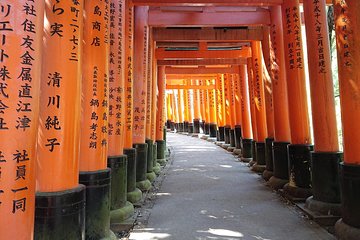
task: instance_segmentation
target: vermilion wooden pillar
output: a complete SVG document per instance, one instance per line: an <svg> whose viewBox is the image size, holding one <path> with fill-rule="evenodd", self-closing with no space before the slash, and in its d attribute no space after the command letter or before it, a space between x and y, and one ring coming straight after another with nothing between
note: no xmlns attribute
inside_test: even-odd
<svg viewBox="0 0 360 240"><path fill-rule="evenodd" d="M335 226L336 235L340 239L350 240L359 238L360 234L360 161L360 157L359 153L360 147L360 132L357 123L360 116L359 103L360 73L359 69L360 55L359 49L360 33L359 29L360 23L359 15L360 13L360 2L352 0L334 0L335 18L335 24L337 43L338 57L339 79L343 133L344 162L340 164L340 175L342 211L342 218Z"/></svg>
<svg viewBox="0 0 360 240"><path fill-rule="evenodd" d="M194 134L196 134L200 133L200 122L201 116L200 95L200 91L199 89L195 89L193 92L194 100L193 98L194 104L194 117L193 121L194 125ZM199 80L192 80L192 85L199 86Z"/></svg>
<svg viewBox="0 0 360 240"><path fill-rule="evenodd" d="M167 108L166 106L167 117L166 128L170 130L171 128L171 121L172 123L174 119L173 118L173 112L172 95L174 94L170 93L167 93L166 96L166 104Z"/></svg>
<svg viewBox="0 0 360 240"><path fill-rule="evenodd" d="M134 109L133 105L134 75L133 67L134 67L134 9L130 0L126 0L125 3L125 36L124 34L125 40L125 76L125 102L124 100L125 112L124 137L125 138L124 145L124 154L127 155L128 160L127 185L127 199L132 203L136 203L141 199L142 195L141 190L136 187L136 159L137 155L136 150L133 146L133 129Z"/></svg>
<svg viewBox="0 0 360 240"><path fill-rule="evenodd" d="M202 120L201 124L202 132L205 133L205 126L206 118L206 114L205 107L206 109L205 103L206 91L204 90L200 90L199 94L200 96L200 103L201 119ZM205 81L203 80L199 80L199 86L205 86Z"/></svg>
<svg viewBox="0 0 360 240"><path fill-rule="evenodd" d="M248 58L247 60L247 64L248 84L249 91L250 105L251 121L251 125L253 136L253 140L251 143L247 143L250 145L251 151L251 157L247 158L242 159L247 162L248 161L253 165L256 161L256 151L255 146L258 138L257 131L256 116L255 111L255 107L254 86L254 77L252 63L252 58Z"/></svg>
<svg viewBox="0 0 360 240"><path fill-rule="evenodd" d="M188 91L187 89L183 89L183 95L184 111L184 132L188 132L189 130L189 106L188 95ZM188 84L188 83L185 79L184 81L184 85L187 86Z"/></svg>
<svg viewBox="0 0 360 240"><path fill-rule="evenodd" d="M255 109L256 121L257 134L256 149L256 163L252 169L253 171L262 172L265 170L266 163L265 158L265 138L267 138L266 112L266 108L264 88L264 84L263 65L261 47L261 42L257 41L253 41L251 44L252 50L252 59L253 79L254 105Z"/></svg>
<svg viewBox="0 0 360 240"><path fill-rule="evenodd" d="M224 88L225 112L225 126L224 130L225 140L225 144L229 144L227 145L230 146L230 138L231 120L231 113L230 104L231 100L230 87L230 83L231 79L229 74L224 74Z"/></svg>
<svg viewBox="0 0 360 240"><path fill-rule="evenodd" d="M218 139L216 140L223 142L225 141L225 128L226 122L225 117L225 98L224 79L224 75L222 74L218 74L217 77L216 81L217 97L217 112L218 132Z"/></svg>
<svg viewBox="0 0 360 240"><path fill-rule="evenodd" d="M288 160L287 147L290 143L291 137L290 131L288 97L287 90L284 44L284 36L282 20L281 6L273 6L270 8L271 16L271 29L270 33L271 37L271 68L270 73L273 84L272 83L273 95L274 119L274 139L272 151L273 159L273 176L269 179L269 184L272 188L277 189L282 188L288 181L289 176L288 169Z"/></svg>
<svg viewBox="0 0 360 240"><path fill-rule="evenodd" d="M188 133L193 134L194 132L194 121L193 123L194 117L194 102L193 93L194 95L193 89L189 89L187 90L188 112L188 117L189 121L188 128ZM191 86L191 81L189 81L188 86Z"/></svg>
<svg viewBox="0 0 360 240"><path fill-rule="evenodd" d="M217 125L216 106L216 90L214 89L210 89L209 91L208 89L209 95L209 113L210 117L209 134L210 138L216 138L217 132ZM208 81L211 87L215 86L216 79L212 79Z"/></svg>
<svg viewBox="0 0 360 240"><path fill-rule="evenodd" d="M178 92L178 96L179 110L178 108L179 112L179 117L180 127L180 131L178 132L183 132L185 131L184 124L185 119L184 118L184 96L183 91L184 91L183 89L179 89Z"/></svg>
<svg viewBox="0 0 360 240"><path fill-rule="evenodd" d="M339 152L339 148L335 108L335 100L333 86L331 64L329 37L327 25L326 4L324 0L318 1L304 1L304 12L306 20L306 30L307 38L310 84L312 108L312 116L314 132L314 152L311 153L311 175L313 192L313 196L306 200L306 207L323 215L327 215L329 212L333 215L341 216L340 201L340 193L338 173L338 166L343 155ZM318 202L324 203L322 208L316 206Z"/></svg>
<svg viewBox="0 0 360 240"><path fill-rule="evenodd" d="M239 74L235 74L234 83L234 96L235 104L234 102L235 110L235 147L234 154L238 154L241 153L241 149L242 127L242 120L241 101L241 97L242 99L240 85L243 80L246 76L246 72L245 71L241 72L239 70Z"/></svg>
<svg viewBox="0 0 360 240"><path fill-rule="evenodd" d="M157 84L158 82L158 87L157 108L157 119L158 119L156 123L156 139L158 151L157 153L158 161L161 165L165 165L166 163L165 153L166 149L166 144L164 138L165 114L165 91L166 85L165 66L159 66L157 76L158 74Z"/></svg>
<svg viewBox="0 0 360 240"><path fill-rule="evenodd" d="M146 191L151 188L151 184L146 175L147 173L147 167L148 145L145 141L146 139L146 127L147 87L148 61L149 53L148 49L149 33L149 28L147 23L148 19L148 7L138 6L134 8L134 55L135 56L133 63L134 68L133 97L133 132L132 130L133 138L133 146L136 150L136 186L142 191Z"/></svg>
<svg viewBox="0 0 360 240"><path fill-rule="evenodd" d="M111 0L110 7L110 40L109 75L109 113L108 136L108 166L111 170L111 206L110 219L111 223L119 223L131 216L134 211L133 205L129 202L127 202L127 156L123 154L124 144L125 105L123 104L125 101L125 96L124 92L125 88L125 54L124 50L125 40L124 36L125 30L125 23L124 19L125 15L125 0Z"/></svg>
<svg viewBox="0 0 360 240"><path fill-rule="evenodd" d="M101 1L84 0L84 36L82 74L82 100L81 123L80 152L80 177L79 182L86 186L86 238L104 238L109 237L110 233L109 229L110 225L110 170L107 166L108 146L109 97L109 37L110 33L109 24L110 5L109 2ZM93 22L97 23L95 28Z"/></svg>
<svg viewBox="0 0 360 240"><path fill-rule="evenodd" d="M174 131L175 127L175 123L177 122L176 116L175 112L176 113L175 97L174 90L172 90L171 93L171 99L172 115L172 121L170 125L170 130L173 131Z"/></svg>
<svg viewBox="0 0 360 240"><path fill-rule="evenodd" d="M228 80L229 101L230 121L230 135L229 133L230 139L230 145L228 149L227 150L232 152L235 148L235 130L236 118L235 95L235 87L234 87L236 79L235 74L230 74Z"/></svg>
<svg viewBox="0 0 360 240"><path fill-rule="evenodd" d="M1 26L0 33L1 38L0 45L1 55L0 59L1 85L2 89L0 97L1 106L0 115L0 135L2 140L0 144L0 225L1 239L33 239L35 198L35 185L36 143L38 126L41 73L43 20L44 2L33 3L23 0L17 1L5 0L0 3L1 10L0 15ZM72 169L70 174L77 178L76 169ZM26 3L32 10L27 11L23 9ZM67 181L62 181L62 185L66 185ZM47 143L43 142L43 149ZM72 185L70 180L67 186ZM74 183L74 188L78 184Z"/></svg>
<svg viewBox="0 0 360 240"><path fill-rule="evenodd" d="M289 164L290 182L284 188L286 193L289 197L306 198L311 195L310 159L310 152L314 148L311 144L311 140L309 124L309 116L307 102L306 86L305 82L304 61L301 26L299 0L288 0L283 3L282 10L284 33L285 58L287 77L287 82L289 109L289 114L292 145L288 145Z"/></svg>
<svg viewBox="0 0 360 240"><path fill-rule="evenodd" d="M204 91L204 95L205 115L205 133L206 135L210 135L210 125L211 121L210 116L210 92L208 89ZM210 79L209 81L208 79L204 81L204 86L209 86L210 84Z"/></svg>
<svg viewBox="0 0 360 240"><path fill-rule="evenodd" d="M245 65L240 65L239 68L240 75L244 77L240 77L241 104L242 125L242 129L241 150L242 148L241 160L245 162L249 162L252 157L252 149L253 135L251 125L251 112L250 108L249 87L249 83L248 85L249 77L246 72L247 70L247 66Z"/></svg>

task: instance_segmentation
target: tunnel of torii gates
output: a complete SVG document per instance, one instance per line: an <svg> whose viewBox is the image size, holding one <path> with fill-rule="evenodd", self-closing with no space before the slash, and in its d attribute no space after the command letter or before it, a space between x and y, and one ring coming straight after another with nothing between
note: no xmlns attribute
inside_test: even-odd
<svg viewBox="0 0 360 240"><path fill-rule="evenodd" d="M360 130L358 123L360 116L360 52L355 49L360 40L360 1L356 0L250 0L128 0L1 0L0 7L0 239L94 239L111 238L110 224L120 223L134 213L133 204L139 201L166 162L166 126L180 132L203 133L241 156L241 160L253 164L252 170L260 172L274 189L282 188L288 198L306 201L306 208L323 216L330 215L340 218L335 227L338 239L360 239ZM326 5L334 5L334 17L337 47L344 153L339 153ZM311 139L305 71L308 64L314 140ZM306 39L301 30L304 24L306 31ZM308 61L303 57L306 50ZM305 39L308 47L303 47Z"/></svg>

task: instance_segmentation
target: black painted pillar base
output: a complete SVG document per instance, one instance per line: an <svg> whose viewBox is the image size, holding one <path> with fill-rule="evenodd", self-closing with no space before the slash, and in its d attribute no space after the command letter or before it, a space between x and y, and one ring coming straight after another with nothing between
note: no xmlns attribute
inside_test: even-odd
<svg viewBox="0 0 360 240"><path fill-rule="evenodd" d="M209 134L210 138L216 138L217 126L218 125L214 123L210 123L209 126Z"/></svg>
<svg viewBox="0 0 360 240"><path fill-rule="evenodd" d="M157 141L153 142L153 170L156 175L159 175L161 171L161 165L158 163L157 158L157 142L155 142Z"/></svg>
<svg viewBox="0 0 360 240"><path fill-rule="evenodd" d="M230 144L230 126L225 126L224 131L224 136L225 144Z"/></svg>
<svg viewBox="0 0 360 240"><path fill-rule="evenodd" d="M205 121L201 121L200 124L201 130L204 135L205 133Z"/></svg>
<svg viewBox="0 0 360 240"><path fill-rule="evenodd" d="M242 154L241 161L244 162L248 162L252 161L253 155L252 156L252 151L253 139L242 139L241 143L242 145Z"/></svg>
<svg viewBox="0 0 360 240"><path fill-rule="evenodd" d="M256 143L258 143L254 140L253 139L252 150L252 155L253 157L251 161L249 162L249 166L251 167L257 162L256 147Z"/></svg>
<svg viewBox="0 0 360 240"><path fill-rule="evenodd" d="M175 124L172 120L170 123L170 130L173 131L175 130Z"/></svg>
<svg viewBox="0 0 360 240"><path fill-rule="evenodd" d="M269 180L268 185L274 189L277 190L283 188L285 184L287 184L289 180L288 159L287 147L291 143L287 142L275 142L275 140L272 144L273 167L273 175Z"/></svg>
<svg viewBox="0 0 360 240"><path fill-rule="evenodd" d="M78 187L60 192L37 192L35 202L35 217L34 240L50 239L52 240L75 239L85 240L85 211L86 189L84 185L79 185Z"/></svg>
<svg viewBox="0 0 360 240"><path fill-rule="evenodd" d="M266 167L265 154L265 143L263 142L256 142L255 146L256 150L256 163L252 166L251 170L255 172L262 173L263 173Z"/></svg>
<svg viewBox="0 0 360 240"><path fill-rule="evenodd" d="M272 146L274 139L272 138L266 138L265 141L265 156L266 168L264 172L263 173L263 179L267 181L273 176L273 161Z"/></svg>
<svg viewBox="0 0 360 240"><path fill-rule="evenodd" d="M146 142L148 146L147 149L147 171L146 176L149 181L152 182L155 180L156 176L153 169L154 165L154 161L153 156L154 156L153 152L154 150L154 146L153 148L154 141L150 139L146 139Z"/></svg>
<svg viewBox="0 0 360 240"><path fill-rule="evenodd" d="M179 133L184 132L184 123L179 123L178 131Z"/></svg>
<svg viewBox="0 0 360 240"><path fill-rule="evenodd" d="M210 133L210 123L205 122L204 124L205 130L204 134L205 132L205 135L209 135Z"/></svg>
<svg viewBox="0 0 360 240"><path fill-rule="evenodd" d="M341 163L340 166L340 172L339 170L342 202L342 219L336 223L335 228L336 235L339 239L350 240L360 239L360 174L360 165Z"/></svg>
<svg viewBox="0 0 360 240"><path fill-rule="evenodd" d="M136 203L140 201L142 197L142 193L141 190L136 187L136 164L137 152L135 148L127 148L129 149L124 149L124 154L127 155L128 162L127 169L127 200L132 203Z"/></svg>
<svg viewBox="0 0 360 240"><path fill-rule="evenodd" d="M118 224L130 217L134 214L134 207L131 203L127 201L127 155L122 155L120 156L116 156L108 157L108 166L111 170L111 190L110 223L113 224Z"/></svg>
<svg viewBox="0 0 360 240"><path fill-rule="evenodd" d="M193 132L197 134L200 133L200 120L199 119L195 119L193 120L194 124L194 131Z"/></svg>
<svg viewBox="0 0 360 240"><path fill-rule="evenodd" d="M108 238L110 235L110 212L111 198L110 194L111 189L110 185L111 179L111 171L108 167L108 169L90 172L80 172L79 177L79 183L86 186L86 218L85 224L86 228L85 233L86 239L97 239Z"/></svg>
<svg viewBox="0 0 360 240"><path fill-rule="evenodd" d="M150 190L151 186L151 184L146 175L147 173L147 165L148 147L147 143L138 143L133 145L137 152L136 159L136 187L139 188L142 192Z"/></svg>
<svg viewBox="0 0 360 240"><path fill-rule="evenodd" d="M218 133L219 139L220 142L224 142L225 140L225 127L221 126L223 127L219 127Z"/></svg>
<svg viewBox="0 0 360 240"><path fill-rule="evenodd" d="M188 132L188 128L189 122L185 121L184 122L184 128L183 132Z"/></svg>
<svg viewBox="0 0 360 240"><path fill-rule="evenodd" d="M341 207L340 190L339 171L338 171L340 162L342 161L342 152L311 152L311 168L312 184L313 196L308 198L306 201L305 207L310 210L318 213L322 215L326 215L341 216Z"/></svg>
<svg viewBox="0 0 360 240"><path fill-rule="evenodd" d="M169 129L171 129L171 120L167 120L166 124L166 128Z"/></svg>
<svg viewBox="0 0 360 240"><path fill-rule="evenodd" d="M163 140L156 140L157 144L157 161L161 166L165 166L166 164L166 142Z"/></svg>
<svg viewBox="0 0 360 240"><path fill-rule="evenodd" d="M188 123L188 133L192 134L193 132L194 134L194 124L192 123Z"/></svg>
<svg viewBox="0 0 360 240"><path fill-rule="evenodd" d="M240 125L236 125L235 128L235 148L237 149L241 149L241 142L242 134L242 130Z"/></svg>
<svg viewBox="0 0 360 240"><path fill-rule="evenodd" d="M229 130L230 142L230 147L235 148L235 129L231 129Z"/></svg>
<svg viewBox="0 0 360 240"><path fill-rule="evenodd" d="M311 158L311 151L313 151L313 145L297 144L288 144L289 169L289 183L284 186L284 192L287 198L291 200L304 201L312 195L311 182L310 164Z"/></svg>

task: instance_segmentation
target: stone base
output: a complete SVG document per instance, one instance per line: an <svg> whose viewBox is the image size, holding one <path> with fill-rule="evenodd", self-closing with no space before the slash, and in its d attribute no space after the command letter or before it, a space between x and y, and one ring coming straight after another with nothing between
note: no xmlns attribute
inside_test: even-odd
<svg viewBox="0 0 360 240"><path fill-rule="evenodd" d="M283 188L289 181L289 180L278 178L274 176L272 176L267 183L267 185L274 189L274 190L278 190Z"/></svg>
<svg viewBox="0 0 360 240"><path fill-rule="evenodd" d="M161 171L161 165L158 163L156 163L154 167L153 165L153 170L156 175L159 175Z"/></svg>
<svg viewBox="0 0 360 240"><path fill-rule="evenodd" d="M256 164L256 162L252 157L252 159L249 163L249 167L251 167Z"/></svg>
<svg viewBox="0 0 360 240"><path fill-rule="evenodd" d="M356 228L344 223L342 219L339 219L335 225L335 234L338 239L339 240L359 240L360 238L360 228Z"/></svg>
<svg viewBox="0 0 360 240"><path fill-rule="evenodd" d="M247 158L241 157L240 159L242 162L249 163L254 159L252 158Z"/></svg>
<svg viewBox="0 0 360 240"><path fill-rule="evenodd" d="M228 149L226 148L230 147L230 144L223 144L220 146L224 149Z"/></svg>
<svg viewBox="0 0 360 240"><path fill-rule="evenodd" d="M198 133L195 133L191 134L191 137L199 137L199 134Z"/></svg>
<svg viewBox="0 0 360 240"><path fill-rule="evenodd" d="M110 220L111 224L116 224L120 223L129 218L134 214L134 207L132 203L128 202L127 202L125 206L119 209L113 210L110 213Z"/></svg>
<svg viewBox="0 0 360 240"><path fill-rule="evenodd" d="M163 157L163 159L157 159L157 161L161 166L165 166L167 162L165 157L164 159Z"/></svg>
<svg viewBox="0 0 360 240"><path fill-rule="evenodd" d="M200 137L200 139L205 140L207 140L209 137L209 135L204 135Z"/></svg>
<svg viewBox="0 0 360 240"><path fill-rule="evenodd" d="M140 189L142 192L147 191L149 191L151 188L151 182L147 179L139 182L136 182L136 187Z"/></svg>
<svg viewBox="0 0 360 240"><path fill-rule="evenodd" d="M153 172L147 173L146 176L148 180L152 183L156 178L156 174L153 170Z"/></svg>
<svg viewBox="0 0 360 240"><path fill-rule="evenodd" d="M127 200L133 204L134 204L140 201L142 197L142 193L140 189L136 188L134 191L130 192L127 193Z"/></svg>
<svg viewBox="0 0 360 240"><path fill-rule="evenodd" d="M251 168L252 171L259 173L263 173L265 171L266 167L266 165L262 165L254 164Z"/></svg>
<svg viewBox="0 0 360 240"><path fill-rule="evenodd" d="M325 216L326 215L338 216L339 219L341 216L341 203L328 203L316 200L312 196L307 199L306 200L305 208L306 208L314 212L316 212L320 214Z"/></svg>
<svg viewBox="0 0 360 240"><path fill-rule="evenodd" d="M222 141L217 141L214 143L218 146L221 146L226 143Z"/></svg>
<svg viewBox="0 0 360 240"><path fill-rule="evenodd" d="M233 154L237 155L241 155L242 151L241 149L234 149Z"/></svg>
<svg viewBox="0 0 360 240"><path fill-rule="evenodd" d="M283 196L289 200L293 202L302 202L306 201L306 199L312 195L312 190L309 188L303 188L291 186L290 187L289 183L285 185L283 189Z"/></svg>
<svg viewBox="0 0 360 240"><path fill-rule="evenodd" d="M268 180L273 176L273 172L265 169L265 172L264 170L262 177L263 175L263 179L266 181L270 181Z"/></svg>
<svg viewBox="0 0 360 240"><path fill-rule="evenodd" d="M211 142L216 142L217 139L212 137L210 137L206 139L208 140L206 141Z"/></svg>
<svg viewBox="0 0 360 240"><path fill-rule="evenodd" d="M235 147L228 147L227 150L229 152L233 152L235 149Z"/></svg>

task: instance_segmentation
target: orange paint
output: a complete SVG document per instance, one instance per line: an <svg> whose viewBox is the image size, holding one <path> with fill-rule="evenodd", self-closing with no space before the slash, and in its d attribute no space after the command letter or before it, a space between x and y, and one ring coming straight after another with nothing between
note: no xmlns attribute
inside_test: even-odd
<svg viewBox="0 0 360 240"><path fill-rule="evenodd" d="M225 122L226 126L230 127L231 125L231 111L230 106L231 98L230 87L231 79L229 74L224 74L224 84L225 108Z"/></svg>
<svg viewBox="0 0 360 240"><path fill-rule="evenodd" d="M210 120L209 120L211 124L217 124L216 109L216 90L214 89L212 90L208 90L209 92L209 110ZM216 80L212 79L208 81L210 85L214 85Z"/></svg>
<svg viewBox="0 0 360 240"><path fill-rule="evenodd" d="M193 90L187 90L187 99L188 105L187 103L188 107L188 120L191 124L193 122L194 118L194 112L193 95Z"/></svg>
<svg viewBox="0 0 360 240"><path fill-rule="evenodd" d="M250 105L249 92L248 83L248 79L246 71L246 65L239 65L240 76L239 81L240 79L240 89L241 95L240 93L241 99L240 104L241 108L242 122L242 137L245 139L251 139L253 138L251 126Z"/></svg>
<svg viewBox="0 0 360 240"><path fill-rule="evenodd" d="M223 74L219 74L217 77L216 81L217 95L217 120L219 127L224 127L226 123L225 117L225 97L224 76Z"/></svg>
<svg viewBox="0 0 360 240"><path fill-rule="evenodd" d="M172 99L172 94L168 94L170 93L166 94L166 104L167 104L166 106L167 120L173 121L173 111L171 99Z"/></svg>
<svg viewBox="0 0 360 240"><path fill-rule="evenodd" d="M230 111L230 125L231 129L235 129L236 116L235 111L236 111L235 102L235 90L234 85L236 80L235 79L235 75L233 74L232 73L229 77L229 93Z"/></svg>
<svg viewBox="0 0 360 240"><path fill-rule="evenodd" d="M283 32L281 9L281 6L274 6L270 8L271 16L271 32L270 30L271 38L271 70L270 72L272 81L274 116L274 137L275 141L280 142L290 142L291 138L290 130L288 98L287 91L286 72L284 51Z"/></svg>
<svg viewBox="0 0 360 240"><path fill-rule="evenodd" d="M153 95L152 97L153 91L153 72L152 74L153 68L152 66L153 62L154 42L152 39L152 32L153 31L149 30L149 41L148 45L149 45L147 64L147 90L146 119L146 138L148 139L152 139L152 124L153 100Z"/></svg>
<svg viewBox="0 0 360 240"><path fill-rule="evenodd" d="M101 0L96 1L85 1L84 8L84 36L82 72L82 103L81 122L80 153L80 171L97 171L107 168L108 140L108 123L109 111L108 107L109 99L109 35L109 18L105 16L109 15L110 5ZM100 26L95 28L93 26L93 22L98 22Z"/></svg>
<svg viewBox="0 0 360 240"><path fill-rule="evenodd" d="M179 103L178 90L173 90L174 92L173 96L174 102L174 109L175 123L180 123L179 114Z"/></svg>
<svg viewBox="0 0 360 240"><path fill-rule="evenodd" d="M178 108L179 115L179 119L180 123L183 123L185 121L184 116L184 98L183 91L185 90L180 89L182 90L178 90L178 98L179 110Z"/></svg>
<svg viewBox="0 0 360 240"><path fill-rule="evenodd" d="M255 105L254 88L254 82L252 64L252 58L248 58L247 60L247 64L248 82L249 94L250 104L251 122L251 126L253 134L253 139L256 141L258 141L257 129L257 125L255 109Z"/></svg>
<svg viewBox="0 0 360 240"><path fill-rule="evenodd" d="M194 118L195 120L199 120L201 119L200 104L200 90L196 89L193 92L194 111ZM192 80L192 84L198 86L199 84L199 80Z"/></svg>
<svg viewBox="0 0 360 240"><path fill-rule="evenodd" d="M299 0L286 0L282 6L282 11L284 32L285 60L287 79L287 84L289 108L289 114L291 134L291 140L292 144L311 144L310 130L309 125L309 117L307 101L304 66L304 60L302 44L301 22L300 17Z"/></svg>
<svg viewBox="0 0 360 240"><path fill-rule="evenodd" d="M205 113L205 121L208 123L210 123L210 108L209 95L209 93L210 95L209 90L205 90L204 95ZM207 87L210 83L209 82L209 80L205 80L204 83Z"/></svg>
<svg viewBox="0 0 360 240"><path fill-rule="evenodd" d="M164 140L164 132L163 132L165 124L165 90L166 84L165 67L163 66L159 66L158 69L158 90L157 107L158 111L157 112L157 117L158 121L156 123L156 139L154 140Z"/></svg>
<svg viewBox="0 0 360 240"><path fill-rule="evenodd" d="M360 9L360 2L356 0L345 0L347 1L334 0L335 20L335 25L337 40L339 75L340 94L341 104L343 133L344 155L344 162L348 164L353 164L360 165L360 156L359 152L360 148L360 131L357 124L360 118L360 111L359 107L360 103L359 93L360 85L360 72L359 70L360 54L358 47L360 37L360 33L359 29L360 23L359 13ZM346 22L342 21L346 18Z"/></svg>
<svg viewBox="0 0 360 240"><path fill-rule="evenodd" d="M40 87L41 77L41 65L43 18L44 6L43 2L34 3L23 0L16 1L8 0L2 0L0 6L1 35L0 48L1 55L0 68L2 73L0 78L2 89L0 97L1 104L0 117L0 135L2 140L0 146L0 239L33 239L35 186L36 142L37 144ZM24 8L26 4L34 7L37 15L26 15ZM28 28L31 20L34 28ZM26 68L30 69L28 73Z"/></svg>
<svg viewBox="0 0 360 240"><path fill-rule="evenodd" d="M137 56L134 59L134 66L133 99L133 132L132 130L133 143L137 144L140 143L145 143L146 133L146 112L147 102L146 104L147 96L147 77L148 71L147 67L148 59L148 52L149 30L147 25L148 13L148 7L135 7L134 14L134 25L135 29L134 40L134 56Z"/></svg>
<svg viewBox="0 0 360 240"><path fill-rule="evenodd" d="M185 122L189 122L189 107L188 102L189 104L188 99L188 90L183 90L183 94L184 108L184 120Z"/></svg>
<svg viewBox="0 0 360 240"><path fill-rule="evenodd" d="M243 75L238 74L234 75L234 95L235 105L234 103L235 111L235 125L240 126L242 125L241 104L241 96L240 85L241 79L239 78L244 78L245 76L245 72L243 72Z"/></svg>
<svg viewBox="0 0 360 240"><path fill-rule="evenodd" d="M172 113L173 119L172 119L174 123L177 123L178 121L177 111L176 100L174 91L172 91L171 98L172 109Z"/></svg>
<svg viewBox="0 0 360 240"><path fill-rule="evenodd" d="M152 90L151 99L152 97L151 104L151 139L154 140L156 139L156 133L157 107L157 72L156 67L157 69L156 59L154 56L154 43L151 38L150 41L150 47L151 45L150 52L151 50L150 54L152 59L152 64L148 66L151 67L152 73L151 71L152 83Z"/></svg>
<svg viewBox="0 0 360 240"><path fill-rule="evenodd" d="M124 103L125 107L125 114L124 137L125 137L124 144L124 148L133 148L133 132L132 134L133 128L133 62L134 52L133 48L134 38L134 8L129 1L126 1L125 10L125 64L126 68L125 73L125 99Z"/></svg>
<svg viewBox="0 0 360 240"><path fill-rule="evenodd" d="M118 156L123 154L124 142L125 106L122 104L125 100L124 88L125 84L125 54L124 50L125 42L124 34L125 30L125 23L124 19L125 13L125 0L112 0L110 10L110 32L111 30L110 39L110 54L109 69L110 67L109 76L109 115L108 138L109 143L108 156Z"/></svg>
<svg viewBox="0 0 360 240"><path fill-rule="evenodd" d="M335 102L332 77L331 64L330 47L327 23L327 16L325 0L319 0L318 2L310 1L304 1L304 12L306 20L306 28L308 52L309 71L312 108L312 117L314 133L315 152L339 152L335 107ZM319 9L315 14L314 9ZM318 39L321 39L320 45Z"/></svg>
<svg viewBox="0 0 360 240"><path fill-rule="evenodd" d="M206 121L206 106L205 102L206 103L205 99L206 95L206 91L204 90L199 90L200 102L200 107L201 117L202 121ZM199 84L200 86L204 86L206 85L204 80L199 80Z"/></svg>

